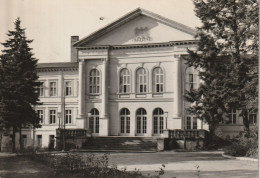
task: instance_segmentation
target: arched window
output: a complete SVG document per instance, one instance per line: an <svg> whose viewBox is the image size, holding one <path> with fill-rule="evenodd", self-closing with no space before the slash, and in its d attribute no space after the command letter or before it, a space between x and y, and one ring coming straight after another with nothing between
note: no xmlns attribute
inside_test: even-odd
<svg viewBox="0 0 260 178"><path fill-rule="evenodd" d="M143 134L147 133L147 113L145 109L141 108L139 108L136 113L137 129L137 134Z"/></svg>
<svg viewBox="0 0 260 178"><path fill-rule="evenodd" d="M129 93L130 91L130 73L128 69L125 68L121 70L120 73L120 81L119 86L120 84L119 89L120 93Z"/></svg>
<svg viewBox="0 0 260 178"><path fill-rule="evenodd" d="M198 71L193 67L188 67L186 70L186 90L191 91L189 90L196 89L198 88L199 77L198 79Z"/></svg>
<svg viewBox="0 0 260 178"><path fill-rule="evenodd" d="M90 71L89 84L89 93L92 94L99 94L100 92L100 73L97 69L93 69Z"/></svg>
<svg viewBox="0 0 260 178"><path fill-rule="evenodd" d="M164 111L160 108L156 108L153 112L153 130L154 134L161 134L163 133L164 123Z"/></svg>
<svg viewBox="0 0 260 178"><path fill-rule="evenodd" d="M136 91L138 93L143 93L147 92L147 74L145 69L143 68L139 68L136 72L136 88L137 86Z"/></svg>
<svg viewBox="0 0 260 178"><path fill-rule="evenodd" d="M91 129L92 133L99 133L99 112L98 110L94 108L94 110L93 108L90 112L91 114L89 120L89 128Z"/></svg>
<svg viewBox="0 0 260 178"><path fill-rule="evenodd" d="M153 74L152 72L153 78L153 92L160 93L164 91L164 75L163 70L159 67L157 67L153 69Z"/></svg>
<svg viewBox="0 0 260 178"><path fill-rule="evenodd" d="M121 125L120 130L121 130L121 134L129 134L130 132L130 112L127 108L123 108L120 112L120 119L121 123L120 121Z"/></svg>

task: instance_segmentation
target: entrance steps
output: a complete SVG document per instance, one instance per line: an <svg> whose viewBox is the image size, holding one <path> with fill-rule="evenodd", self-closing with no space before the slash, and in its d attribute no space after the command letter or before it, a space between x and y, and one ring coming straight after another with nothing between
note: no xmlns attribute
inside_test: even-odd
<svg viewBox="0 0 260 178"><path fill-rule="evenodd" d="M116 151L125 152L156 152L157 150L157 140L156 138L148 137L116 137L110 136L112 137L107 136L109 137L93 137L91 138L87 141L82 144L82 150L89 151L105 151L112 152Z"/></svg>

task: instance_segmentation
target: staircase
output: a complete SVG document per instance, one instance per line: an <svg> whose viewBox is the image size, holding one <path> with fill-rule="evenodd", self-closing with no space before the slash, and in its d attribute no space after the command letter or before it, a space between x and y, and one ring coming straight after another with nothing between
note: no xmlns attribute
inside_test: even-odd
<svg viewBox="0 0 260 178"><path fill-rule="evenodd" d="M101 137L92 137L87 141L82 144L82 149L88 151L106 151L110 152L114 151L127 152L156 152L157 148L157 138L147 137Z"/></svg>

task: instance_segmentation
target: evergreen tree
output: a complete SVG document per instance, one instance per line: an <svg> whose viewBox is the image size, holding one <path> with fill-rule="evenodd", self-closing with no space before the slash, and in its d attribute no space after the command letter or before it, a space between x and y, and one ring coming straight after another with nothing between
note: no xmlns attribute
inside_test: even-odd
<svg viewBox="0 0 260 178"><path fill-rule="evenodd" d="M19 18L15 22L15 27L14 31L9 31L7 35L9 38L6 42L1 44L6 48L2 52L0 59L0 114L2 125L7 128L12 128L13 132L13 152L15 149L15 134L19 129L21 134L21 130L23 125L30 124L35 127L39 127L39 118L33 107L38 104L38 99L39 95L37 92L37 88L40 84L37 81L38 77L36 72L37 60L33 57L32 48L29 47L29 44L33 41L27 39L25 35L25 29L22 29L20 25L21 22ZM21 147L21 135L20 136L20 149Z"/></svg>
<svg viewBox="0 0 260 178"><path fill-rule="evenodd" d="M196 16L200 18L202 25L198 30L197 39L198 37L198 50L194 52L189 50L189 57L187 60L187 66L193 66L199 70L199 75L203 82L197 90L186 91L185 97L189 102L194 102L194 106L190 107L189 111L193 113L199 118L207 122L210 126L211 134L216 127L226 116L232 109L242 111L241 114L246 129L249 130L248 111L257 109L256 102L258 95L257 90L258 70L257 72L258 60L258 32L259 28L258 21L258 4L257 0L194 0L195 10Z"/></svg>

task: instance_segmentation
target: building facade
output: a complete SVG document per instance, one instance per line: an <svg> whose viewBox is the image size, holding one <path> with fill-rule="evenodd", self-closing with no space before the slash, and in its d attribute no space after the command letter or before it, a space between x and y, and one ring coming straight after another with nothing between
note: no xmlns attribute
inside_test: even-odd
<svg viewBox="0 0 260 178"><path fill-rule="evenodd" d="M78 36L71 36L71 62L65 63L38 64L39 81L43 83L38 89L42 104L35 108L42 119L42 127L38 129L27 128L23 131L24 145L28 146L32 145L40 147L46 147L55 140L57 127L69 129L81 128L90 130L94 136L123 136L164 137L165 130L182 129L208 129L208 125L186 112L185 108L189 107L191 104L185 101L183 97L184 91L193 88L197 88L200 82L197 71L193 67L187 68L184 58L187 54L187 49L196 50L196 41L194 40L195 30L179 23L142 9L137 9L103 28L80 40ZM244 128L237 111L233 111L230 116L231 123L222 124L222 131L231 134ZM252 124L256 124L256 113L252 118Z"/></svg>

